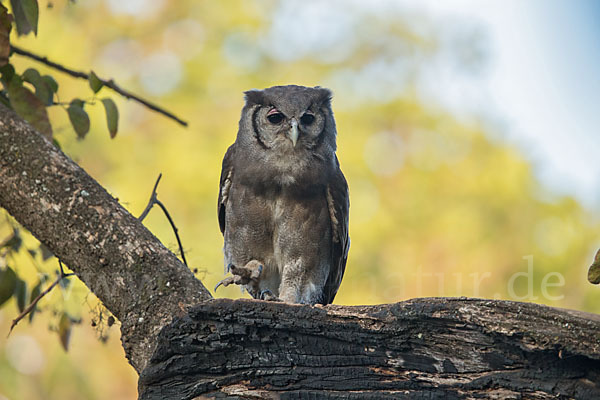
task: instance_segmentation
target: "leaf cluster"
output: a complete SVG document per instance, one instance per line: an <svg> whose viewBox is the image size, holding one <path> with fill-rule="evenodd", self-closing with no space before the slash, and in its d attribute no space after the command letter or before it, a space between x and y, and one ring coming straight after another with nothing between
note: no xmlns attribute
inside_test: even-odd
<svg viewBox="0 0 600 400"><path fill-rule="evenodd" d="M53 137L53 131L51 122L48 115L48 107L61 106L66 110L70 122L79 139L83 139L89 131L91 123L86 107L96 104L97 95L104 86L104 82L92 71L88 74L89 85L93 95L89 100L75 98L66 103L60 102L58 96L59 86L55 78L51 75L41 75L36 68L29 68L18 74L9 60L13 52L10 41L10 34L14 25L19 36L32 34L37 35L38 29L38 0L11 0L12 15L4 5L0 4L0 78L3 88L0 92L0 101L6 106L12 109L51 141ZM119 112L115 103L109 96L100 99L105 111L107 127L111 138L116 136L118 130Z"/></svg>
<svg viewBox="0 0 600 400"><path fill-rule="evenodd" d="M20 314L13 322L11 329L23 318L27 317L29 323L33 322L36 315L41 312L39 301L57 285L67 296L70 292L71 281L69 277L73 274L65 274L61 266L60 270L55 271L56 278L52 278L50 274L41 272L38 262L45 262L54 257L51 251L41 243L36 248L31 248L26 245L21 228L12 227L12 233L0 243L0 308L5 307L12 298ZM60 342L66 351L68 347L69 339L73 324L81 322L63 309L54 309L53 313L58 319L56 326L51 329L58 333ZM21 273L20 268L16 267L19 254L27 254L34 263L38 271L37 278L31 285Z"/></svg>

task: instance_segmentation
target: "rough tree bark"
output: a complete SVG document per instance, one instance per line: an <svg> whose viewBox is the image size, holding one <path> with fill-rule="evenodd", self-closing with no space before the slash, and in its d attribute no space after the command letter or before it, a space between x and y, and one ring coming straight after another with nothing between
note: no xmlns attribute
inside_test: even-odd
<svg viewBox="0 0 600 400"><path fill-rule="evenodd" d="M315 307L241 300L218 299L194 307L185 317L177 319L160 333L155 354L140 377L140 398L146 400L171 399L192 399L202 396L257 398L331 398L358 399L407 398L430 399L479 398L513 399L600 398L600 316L528 303L459 298L426 298L388 305L348 307L339 306Z"/></svg>
<svg viewBox="0 0 600 400"><path fill-rule="evenodd" d="M12 111L0 103L0 205L44 244L71 269L121 322L122 341L127 357L138 373L144 368L153 349L157 333L174 315L185 312L185 308L211 298L209 292L173 254L115 199L81 168Z"/></svg>
<svg viewBox="0 0 600 400"><path fill-rule="evenodd" d="M490 398L600 398L600 318L595 315L523 303L465 299L422 299L391 305L363 307L315 307L248 300L211 300L210 294L185 266L93 179L11 111L0 104L0 205L62 259L122 323L122 342L129 361L140 374L139 390L141 399L191 399L206 396L237 398Z"/></svg>

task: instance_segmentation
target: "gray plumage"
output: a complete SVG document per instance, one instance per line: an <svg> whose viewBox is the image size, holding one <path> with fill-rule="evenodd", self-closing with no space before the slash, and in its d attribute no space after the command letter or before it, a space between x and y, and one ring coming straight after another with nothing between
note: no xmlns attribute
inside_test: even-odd
<svg viewBox="0 0 600 400"><path fill-rule="evenodd" d="M218 284L241 284L254 298L275 299L293 303L328 304L333 301L343 277L349 247L348 226L349 201L347 184L336 156L336 127L330 103L331 93L328 89L290 85L246 92L246 104L243 108L236 140L226 153L223 162L218 203L219 224L224 237L225 263L233 274Z"/></svg>

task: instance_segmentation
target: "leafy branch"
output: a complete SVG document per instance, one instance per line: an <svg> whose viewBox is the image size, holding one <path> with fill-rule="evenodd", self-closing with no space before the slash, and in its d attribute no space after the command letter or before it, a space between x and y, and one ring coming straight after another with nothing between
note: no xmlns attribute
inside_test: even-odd
<svg viewBox="0 0 600 400"><path fill-rule="evenodd" d="M127 99L133 100L175 121L183 126L187 126L187 122L168 111L122 88L111 79L100 78L92 70L88 73L75 70L19 47L10 44L10 34L14 24L18 35L37 34L38 14L38 0L11 0L12 14L0 2L0 79L4 87L0 92L0 102L15 111L48 139L53 140L53 129L46 109L51 106L65 103L54 101L58 91L58 82L50 75L42 75L35 68L29 68L18 74L9 59L14 54L29 58L75 78L87 80L95 96L104 87L108 87ZM90 119L85 108L89 103L77 98L70 101L65 109L78 138L83 139L90 130ZM112 139L117 135L119 115L117 106L112 99L105 97L100 100L104 106L107 126Z"/></svg>
<svg viewBox="0 0 600 400"><path fill-rule="evenodd" d="M49 60L47 57L43 57L18 47L11 45L11 52L32 59L71 76L77 78L84 79L90 82L90 85L95 92L104 86L113 90L122 96L128 99L134 100L150 109L163 115L175 121L183 126L188 126L188 123L170 112L122 88L112 80L99 78L93 71L88 74L84 72L75 70L64 66L60 64Z"/></svg>
<svg viewBox="0 0 600 400"><path fill-rule="evenodd" d="M90 130L90 119L87 109L101 102L104 108L108 130L112 139L118 134L119 114L117 106L111 98L97 96L101 89L107 87L127 99L133 100L152 110L173 120L185 127L188 123L167 110L124 89L111 79L100 78L93 71L85 72L73 69L25 49L11 44L11 33L14 29L19 36L31 34L37 35L39 12L38 0L10 0L10 5L0 4L0 103L14 111L40 133L57 146L61 146L53 136L53 128L48 111L50 107L59 106L64 109L75 132L79 139L83 139ZM13 234L5 240L0 241L0 307L11 298L15 299L19 314L12 322L9 333L28 315L31 322L37 310L38 302L57 286L66 287L72 274L64 272L62 264L59 259L60 270L55 281L48 285L45 274L29 292L27 282L20 277L16 268L6 264L5 259L20 251L27 252L35 264L35 251L25 247L18 229L13 227ZM85 79L93 93L92 98L73 98L68 100L59 98L59 85L53 76L55 70L77 79ZM72 323L80 323L63 311L60 320L56 328L63 346L67 350ZM54 70L48 74L44 74L32 67L17 71L13 64L14 55L38 62ZM154 204L158 204L166 215L175 232L182 259L187 263L177 229L165 206L157 199L156 190L158 183L157 179L145 216ZM116 317L110 316L108 320L109 328L114 322ZM45 261L48 257L41 245L42 257Z"/></svg>
<svg viewBox="0 0 600 400"><path fill-rule="evenodd" d="M9 331L8 336L12 332L13 328L26 316L36 307L37 303L57 285L64 279L69 277L75 275L74 273L65 273L62 264L59 259L60 273L56 280L47 288L38 295L33 300L12 322Z"/></svg>

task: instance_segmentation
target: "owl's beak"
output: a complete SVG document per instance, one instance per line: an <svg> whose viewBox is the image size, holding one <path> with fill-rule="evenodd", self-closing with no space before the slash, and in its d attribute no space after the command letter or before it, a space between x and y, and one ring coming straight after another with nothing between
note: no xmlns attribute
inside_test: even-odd
<svg viewBox="0 0 600 400"><path fill-rule="evenodd" d="M291 127L289 131L288 130L288 135L292 142L294 147L295 147L296 144L298 139L299 134L298 127L298 123L296 119L292 117L291 123Z"/></svg>

